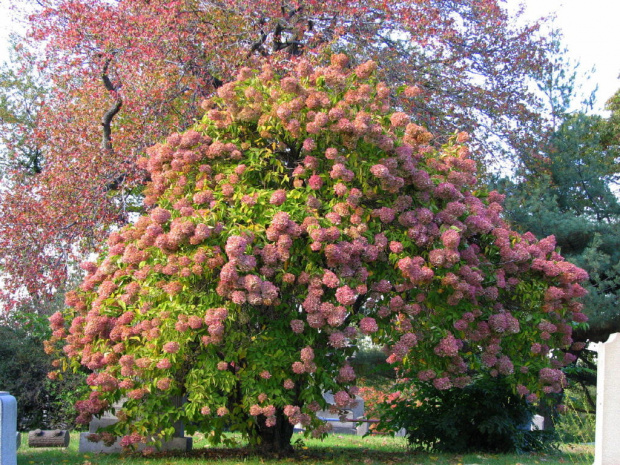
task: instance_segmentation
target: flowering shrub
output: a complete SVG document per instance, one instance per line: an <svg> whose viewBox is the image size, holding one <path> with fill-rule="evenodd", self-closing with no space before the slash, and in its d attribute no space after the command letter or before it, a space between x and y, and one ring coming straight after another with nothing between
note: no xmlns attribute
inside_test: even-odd
<svg viewBox="0 0 620 465"><path fill-rule="evenodd" d="M397 407L395 402L401 398L402 393L400 389L402 384L402 380L385 380L380 386L376 383L367 383L366 380L360 380L359 393L358 395L362 397L364 401L365 418L376 420L383 420L383 429L390 429L389 424L392 420L389 410ZM373 431L377 429L377 424L373 423L368 426ZM419 405L418 401L413 405Z"/></svg>
<svg viewBox="0 0 620 465"><path fill-rule="evenodd" d="M140 164L151 175L144 202L151 212L108 238L108 254L97 263L82 264L87 274L80 288L67 296L67 311L52 317L53 338L46 345L75 367L83 365L94 371L89 398L78 404L80 422L87 422L123 396L128 397L112 432L125 435L124 444L153 440L154 431L169 437L173 422L184 419L188 430L213 431L216 442L226 428L243 432L252 442L287 448L293 424L300 422L317 436L328 429L314 415L324 404L322 393L330 389L341 408L356 395L355 374L347 360L354 352L358 338L369 337L387 350L389 363L399 366L402 375L431 382L439 389L468 385L473 370L506 375L530 400L542 392L561 390L563 360L553 348L570 345L573 322L583 320L578 299L585 273L556 254L553 237L539 241L532 235L513 232L500 218L502 197L476 184L476 165L468 156L465 133L457 135L445 146L435 146L431 135L403 114L390 112L390 88L375 79L372 61L349 71L345 56L337 55L331 66L315 69L301 60L295 74L280 79L268 65L259 71L242 68L236 81L221 86L216 96L202 104L207 115L195 128L152 147ZM187 397L182 409L167 402L171 394Z"/></svg>

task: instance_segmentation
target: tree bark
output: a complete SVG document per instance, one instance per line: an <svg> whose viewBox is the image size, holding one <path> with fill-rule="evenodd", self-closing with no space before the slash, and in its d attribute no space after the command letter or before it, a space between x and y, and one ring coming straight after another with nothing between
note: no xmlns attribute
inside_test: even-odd
<svg viewBox="0 0 620 465"><path fill-rule="evenodd" d="M258 428L258 436L260 439L259 449L264 453L280 455L291 455L294 451L291 444L291 440L294 430L294 426L289 421L288 417L286 417L281 409L276 410L276 425L269 427L266 426L264 417L260 422Z"/></svg>
<svg viewBox="0 0 620 465"><path fill-rule="evenodd" d="M114 99L114 103L112 105L105 113L101 120L102 132L102 136L101 147L104 152L112 152L111 125L113 118L121 109L123 101L118 91L121 85L114 86L108 74L108 69L112 60L112 56L105 61L101 75L103 83L106 89Z"/></svg>
<svg viewBox="0 0 620 465"><path fill-rule="evenodd" d="M611 335L617 332L620 332L620 314L611 316L604 320L602 319L590 322L587 328L573 330L573 340L581 342L599 342L603 343L607 341Z"/></svg>

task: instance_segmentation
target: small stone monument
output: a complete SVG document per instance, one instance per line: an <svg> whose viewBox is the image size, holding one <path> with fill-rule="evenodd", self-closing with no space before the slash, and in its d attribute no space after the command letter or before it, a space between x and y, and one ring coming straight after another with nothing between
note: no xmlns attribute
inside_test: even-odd
<svg viewBox="0 0 620 465"><path fill-rule="evenodd" d="M70 437L69 431L65 430L47 430L35 429L37 430L30 431L28 437L28 446L33 448L40 447L69 447Z"/></svg>
<svg viewBox="0 0 620 465"><path fill-rule="evenodd" d="M93 418L89 425L89 432L80 434L79 449L79 453L118 453L122 452L122 448L120 444L121 439L119 438L111 445L106 445L102 442L94 442L89 440L89 436L100 429L118 422L118 419L115 415L116 411L122 408L125 398L119 402L113 405L113 411L107 411L99 418ZM190 437L185 437L183 425L180 421L174 424L175 430L174 437L161 445L161 450L166 451L191 451L194 440ZM181 398L175 397L170 400L180 409L184 401ZM144 448L142 444L139 449Z"/></svg>
<svg viewBox="0 0 620 465"><path fill-rule="evenodd" d="M17 426L17 404L16 399L7 392L0 391L0 465L17 465L17 442L16 438Z"/></svg>
<svg viewBox="0 0 620 465"><path fill-rule="evenodd" d="M614 333L605 344L600 344L598 349L597 382L596 426L595 445L595 458L594 465L620 465L620 423L618 419L620 415L620 340L619 333Z"/></svg>
<svg viewBox="0 0 620 465"><path fill-rule="evenodd" d="M525 431L541 431L545 430L544 422L546 418L540 415L536 414L531 417L529 421L518 428L519 429Z"/></svg>

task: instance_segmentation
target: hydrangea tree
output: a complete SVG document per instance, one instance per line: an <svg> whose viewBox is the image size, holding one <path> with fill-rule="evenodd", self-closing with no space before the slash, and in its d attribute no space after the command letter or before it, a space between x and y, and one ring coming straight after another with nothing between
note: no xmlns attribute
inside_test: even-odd
<svg viewBox="0 0 620 465"><path fill-rule="evenodd" d="M500 219L502 197L481 187L476 180L476 163L468 157L465 133L456 134L444 145L435 144L431 134L389 105L391 90L375 78L373 61L349 70L345 55L335 55L329 67L315 68L301 60L294 74L281 78L267 65L261 70L244 69L203 105L207 115L195 128L151 148L140 164L151 174L144 201L151 212L109 237L107 255L97 263L83 263L87 275L80 288L67 296L68 309L50 318L54 332L47 349L61 354L55 366L89 367L92 393L77 405L82 423L110 408L112 402L128 398L108 434L123 435L123 446L170 437L173 423L183 419L188 430L210 431L217 442L225 429L242 432L251 442L272 450L288 450L294 424L299 423L318 436L329 429L315 415L325 404L322 393L332 390L337 407L346 407L356 394L354 370L348 362L360 337L370 336L375 343L384 345L390 361L409 376L431 381L440 389L467 385L473 372L483 370L510 377L519 393L531 397L561 390L563 353L553 349L571 345L571 327L585 319L577 299L584 291L578 283L587 275L555 252L555 239L516 234ZM170 396L184 396L187 401L179 408L169 403ZM415 96L416 89L397 89L404 99Z"/></svg>

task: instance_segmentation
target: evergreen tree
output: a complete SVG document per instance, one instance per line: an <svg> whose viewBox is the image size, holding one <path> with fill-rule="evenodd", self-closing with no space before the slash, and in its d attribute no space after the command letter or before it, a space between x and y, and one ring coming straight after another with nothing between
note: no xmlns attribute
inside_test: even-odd
<svg viewBox="0 0 620 465"><path fill-rule="evenodd" d="M538 237L554 235L563 255L589 272L590 279L586 286L589 292L584 299L585 312L589 315L589 325L575 332L575 338L580 341L602 342L607 340L610 334L620 331L620 312L618 308L618 293L620 289L620 233L617 228L620 217L620 206L615 190L620 169L617 164L618 146L613 143L613 128L608 120L601 117L579 113L567 117L551 137L548 152L540 162L539 169L517 183L503 178L498 182L500 189L507 194L504 212L518 230L531 231Z"/></svg>

